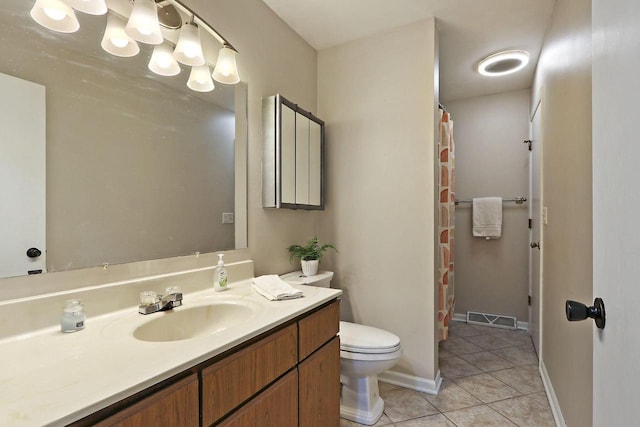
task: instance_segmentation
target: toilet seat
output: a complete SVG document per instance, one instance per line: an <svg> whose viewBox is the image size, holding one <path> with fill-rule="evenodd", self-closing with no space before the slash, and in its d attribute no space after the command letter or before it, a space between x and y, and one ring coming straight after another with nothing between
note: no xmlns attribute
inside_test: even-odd
<svg viewBox="0 0 640 427"><path fill-rule="evenodd" d="M341 353L354 354L371 355L372 359L383 358L388 358L381 355L387 356L400 351L400 341L399 337L392 333L374 327L341 321L340 324L340 345ZM374 357L374 355L379 355L379 357ZM357 358L354 356L347 358Z"/></svg>

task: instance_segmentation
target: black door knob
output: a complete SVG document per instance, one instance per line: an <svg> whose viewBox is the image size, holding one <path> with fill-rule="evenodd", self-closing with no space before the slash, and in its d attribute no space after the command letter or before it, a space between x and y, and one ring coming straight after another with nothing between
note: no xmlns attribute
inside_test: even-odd
<svg viewBox="0 0 640 427"><path fill-rule="evenodd" d="M589 307L584 304L571 300L567 300L565 304L567 321L580 321L589 318L594 319L596 326L600 329L604 329L605 325L605 308L603 300L600 298L595 298L594 305Z"/></svg>
<svg viewBox="0 0 640 427"><path fill-rule="evenodd" d="M32 247L27 250L26 255L30 258L36 258L40 256L41 256L42 252L39 249L35 248Z"/></svg>

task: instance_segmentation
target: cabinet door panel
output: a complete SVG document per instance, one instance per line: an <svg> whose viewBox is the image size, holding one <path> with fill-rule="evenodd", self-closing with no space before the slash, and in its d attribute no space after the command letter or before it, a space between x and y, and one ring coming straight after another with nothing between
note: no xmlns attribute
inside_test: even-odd
<svg viewBox="0 0 640 427"><path fill-rule="evenodd" d="M281 104L281 159L280 168L281 178L280 182L281 188L281 202L293 204L296 202L296 113L285 104Z"/></svg>
<svg viewBox="0 0 640 427"><path fill-rule="evenodd" d="M309 119L300 113L296 113L296 181L295 185L296 189L296 203L303 205L309 204Z"/></svg>
<svg viewBox="0 0 640 427"><path fill-rule="evenodd" d="M249 402L229 418L218 425L221 427L298 427L298 372L294 369L280 380ZM304 423L299 426L306 426Z"/></svg>
<svg viewBox="0 0 640 427"><path fill-rule="evenodd" d="M340 355L339 338L335 337L299 365L299 425L306 427L338 427L340 423Z"/></svg>
<svg viewBox="0 0 640 427"><path fill-rule="evenodd" d="M295 366L297 359L297 353L296 349L297 337L296 325L295 324L271 335L207 368L202 371L202 413L203 425L210 425L259 391L288 370Z"/></svg>
<svg viewBox="0 0 640 427"><path fill-rule="evenodd" d="M196 375L192 375L152 395L124 410L98 423L95 427L145 427L149 426L162 427L197 427L199 423L198 392L198 380Z"/></svg>
<svg viewBox="0 0 640 427"><path fill-rule="evenodd" d="M310 120L309 125L310 126L309 133L309 204L315 206L321 206L322 202L321 193L322 195L322 146L321 142L322 136L322 126L318 123Z"/></svg>

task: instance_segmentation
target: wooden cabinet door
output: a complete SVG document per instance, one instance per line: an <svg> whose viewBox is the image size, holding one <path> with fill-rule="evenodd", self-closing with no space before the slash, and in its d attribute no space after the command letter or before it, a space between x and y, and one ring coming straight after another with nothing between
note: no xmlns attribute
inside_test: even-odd
<svg viewBox="0 0 640 427"><path fill-rule="evenodd" d="M220 427L298 427L298 372L294 369L257 396L228 418L218 425Z"/></svg>
<svg viewBox="0 0 640 427"><path fill-rule="evenodd" d="M299 364L299 427L338 427L340 423L340 353L339 338L335 336L332 340Z"/></svg>
<svg viewBox="0 0 640 427"><path fill-rule="evenodd" d="M96 427L197 427L199 423L198 384L197 375L194 374L178 382L163 389L97 424Z"/></svg>

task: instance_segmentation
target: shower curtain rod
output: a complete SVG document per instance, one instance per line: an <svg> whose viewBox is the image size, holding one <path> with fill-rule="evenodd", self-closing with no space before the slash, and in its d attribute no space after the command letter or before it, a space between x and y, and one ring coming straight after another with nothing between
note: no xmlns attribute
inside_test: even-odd
<svg viewBox="0 0 640 427"><path fill-rule="evenodd" d="M522 204L527 201L527 198L523 197L514 197L516 198L508 199L502 199L503 203L508 202L514 202L517 204ZM457 205L461 203L471 203L474 201L472 200L456 200L454 205Z"/></svg>

